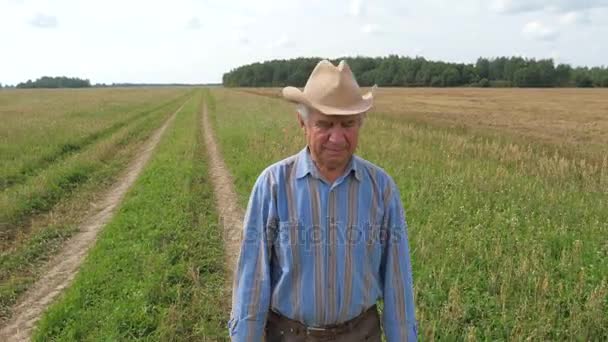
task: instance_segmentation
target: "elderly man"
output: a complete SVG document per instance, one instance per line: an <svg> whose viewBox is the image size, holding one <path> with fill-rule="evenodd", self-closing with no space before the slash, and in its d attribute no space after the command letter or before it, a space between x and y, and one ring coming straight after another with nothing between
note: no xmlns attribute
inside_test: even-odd
<svg viewBox="0 0 608 342"><path fill-rule="evenodd" d="M384 170L354 154L365 113L372 107L373 93L361 96L359 87L348 65L343 61L336 67L328 61L321 61L312 72L303 92L293 86L282 89L284 98L297 104L298 119L306 137L307 146L298 153L269 167L263 171L254 185L245 217L242 247L234 281L232 311L229 325L231 338L235 341L261 341L265 335L266 341L381 341L381 331L376 302L383 298L383 329L388 341L415 341L417 337L407 228L399 192L393 180Z"/></svg>

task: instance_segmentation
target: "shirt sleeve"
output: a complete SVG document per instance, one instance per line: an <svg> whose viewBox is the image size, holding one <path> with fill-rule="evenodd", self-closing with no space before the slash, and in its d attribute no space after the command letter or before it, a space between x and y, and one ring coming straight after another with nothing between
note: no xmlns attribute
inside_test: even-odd
<svg viewBox="0 0 608 342"><path fill-rule="evenodd" d="M232 341L262 341L263 334L270 303L270 264L271 242L268 238L268 228L273 224L275 207L272 194L273 188L270 175L263 172L256 182L251 194L245 216L240 254L234 275L231 316L228 323L229 331Z"/></svg>
<svg viewBox="0 0 608 342"><path fill-rule="evenodd" d="M410 342L417 341L417 323L415 317L412 268L411 264L406 219L399 192L393 181L390 180L389 192L382 229L385 238L381 269L384 302L383 319L384 331L388 342L406 341Z"/></svg>

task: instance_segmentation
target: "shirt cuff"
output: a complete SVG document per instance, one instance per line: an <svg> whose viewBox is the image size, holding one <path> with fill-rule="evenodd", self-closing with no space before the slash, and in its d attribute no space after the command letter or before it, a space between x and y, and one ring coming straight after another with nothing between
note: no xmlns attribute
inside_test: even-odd
<svg viewBox="0 0 608 342"><path fill-rule="evenodd" d="M231 318L228 323L228 325L231 341L252 341L261 342L263 335L264 331L265 323L257 320L243 319L239 319Z"/></svg>

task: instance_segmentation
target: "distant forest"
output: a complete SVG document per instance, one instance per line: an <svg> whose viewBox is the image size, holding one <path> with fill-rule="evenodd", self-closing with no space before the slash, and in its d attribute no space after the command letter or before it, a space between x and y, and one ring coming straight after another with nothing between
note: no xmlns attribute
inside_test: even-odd
<svg viewBox="0 0 608 342"><path fill-rule="evenodd" d="M5 85L4 88L85 88L94 87L98 88L103 87L180 87L203 86L221 86L221 84L213 83L198 84L182 83L116 83L108 84L100 83L92 85L88 79L70 78L64 76L54 77L44 76L34 81L28 80L27 82L23 82L13 86ZM0 88L3 88L2 84L0 82Z"/></svg>
<svg viewBox="0 0 608 342"><path fill-rule="evenodd" d="M88 79L70 78L62 76L60 77L52 77L44 76L34 81L28 80L29 81L17 84L16 88L84 88L91 87L91 83Z"/></svg>
<svg viewBox="0 0 608 342"><path fill-rule="evenodd" d="M519 57L480 58L473 64L432 61L419 56L414 58L391 55L387 57L345 57L331 60L335 65L342 59L346 59L360 86L370 86L374 85L394 87L444 87L465 86L488 87L608 87L608 67L572 67L567 64L555 64L552 59L530 59ZM304 86L310 73L321 58L298 58L287 60L275 60L241 66L223 75L223 85L229 87L280 87L288 85L300 87Z"/></svg>

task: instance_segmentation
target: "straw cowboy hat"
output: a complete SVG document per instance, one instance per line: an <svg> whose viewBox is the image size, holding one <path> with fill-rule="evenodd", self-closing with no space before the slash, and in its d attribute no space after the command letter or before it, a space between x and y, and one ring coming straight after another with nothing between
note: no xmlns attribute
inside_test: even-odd
<svg viewBox="0 0 608 342"><path fill-rule="evenodd" d="M337 67L327 60L322 60L316 66L312 72L307 82L303 91L293 87L285 87L282 91L283 97L290 102L299 103L315 109L326 115L350 115L362 113L367 111L373 106L373 93L377 86L374 86L371 91L362 96L358 83L357 83L351 70L346 61L342 60Z"/></svg>

